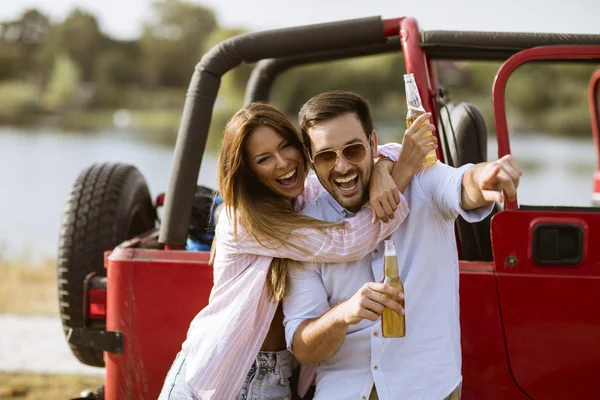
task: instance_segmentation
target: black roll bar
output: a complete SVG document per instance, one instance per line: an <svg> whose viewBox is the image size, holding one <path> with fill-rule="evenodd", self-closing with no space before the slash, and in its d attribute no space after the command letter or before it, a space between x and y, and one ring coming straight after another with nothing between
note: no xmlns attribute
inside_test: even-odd
<svg viewBox="0 0 600 400"><path fill-rule="evenodd" d="M375 43L370 45L353 47L331 51L292 56L288 57L266 59L259 62L252 71L247 84L245 93L244 104L248 104L255 101L269 102L269 95L276 78L282 73L293 67L320 62L339 60L349 58L372 55L389 53L403 50L402 49L399 36L387 38L384 43Z"/></svg>
<svg viewBox="0 0 600 400"><path fill-rule="evenodd" d="M208 134L214 103L219 89L221 77L242 62L252 63L265 58L278 58L301 54L324 52L356 46L366 46L386 42L382 17L365 18L244 34L226 40L213 47L196 66L189 86L177 138L169 182L165 198L164 213L159 235L159 242L165 244L165 248L182 248L185 244L188 233L195 188Z"/></svg>
<svg viewBox="0 0 600 400"><path fill-rule="evenodd" d="M471 59L484 60L504 60L520 51L534 47L554 45L558 46L565 45L600 45L600 34L574 34L523 32L482 32L460 31L435 31L421 31L420 46L427 55L435 59L467 60Z"/></svg>

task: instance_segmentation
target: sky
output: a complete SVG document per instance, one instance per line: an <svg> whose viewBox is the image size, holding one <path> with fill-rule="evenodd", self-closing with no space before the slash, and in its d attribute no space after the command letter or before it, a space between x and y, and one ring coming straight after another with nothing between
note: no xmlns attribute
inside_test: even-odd
<svg viewBox="0 0 600 400"><path fill-rule="evenodd" d="M431 30L435 29L489 31L514 31L580 33L600 33L600 0L450 0L302 0L298 1L274 0L187 0L194 3L200 3L214 10L220 25L230 27L241 27L255 31L378 15L387 18L406 16L416 16L422 29ZM40 9L56 21L62 21L76 6L96 15L103 31L116 38L131 39L138 37L143 23L149 16L151 0L2 0L0 11L0 20L17 19L24 10L33 7Z"/></svg>

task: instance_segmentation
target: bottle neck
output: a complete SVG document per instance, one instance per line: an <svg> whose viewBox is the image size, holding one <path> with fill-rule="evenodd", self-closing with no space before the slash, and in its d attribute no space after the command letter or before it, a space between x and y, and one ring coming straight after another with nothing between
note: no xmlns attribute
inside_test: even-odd
<svg viewBox="0 0 600 400"><path fill-rule="evenodd" d="M423 107L420 96L416 84L413 80L407 80L405 83L405 91L407 106L410 108L421 110L423 109Z"/></svg>

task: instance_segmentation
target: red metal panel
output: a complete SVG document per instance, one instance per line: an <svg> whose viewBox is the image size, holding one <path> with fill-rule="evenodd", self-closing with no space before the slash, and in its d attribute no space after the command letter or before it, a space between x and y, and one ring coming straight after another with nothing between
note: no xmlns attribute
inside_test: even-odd
<svg viewBox="0 0 600 400"><path fill-rule="evenodd" d="M510 147L505 105L505 94L506 84L513 71L526 62L544 60L577 59L600 59L600 46L547 46L543 47L538 47L521 51L512 56L502 65L497 74L493 85L492 98L497 139L498 143L498 158L502 157L507 154L510 154ZM513 200L505 199L506 210L517 210L517 199Z"/></svg>
<svg viewBox="0 0 600 400"><path fill-rule="evenodd" d="M530 396L537 399L589 399L598 397L597 379L600 368L600 259L600 248L592 244L600 242L600 213L535 211L503 211L492 218L492 240L500 303L510 367L519 386ZM577 266L544 266L536 264L531 255L531 236L533 225L546 221L584 224L586 237L583 261Z"/></svg>
<svg viewBox="0 0 600 400"><path fill-rule="evenodd" d="M477 400L481 399L498 400L526 398L515 383L512 377L507 360L495 278L493 270L493 263L479 263L460 261L460 306L463 365L463 389L462 398L466 400Z"/></svg>
<svg viewBox="0 0 600 400"><path fill-rule="evenodd" d="M107 330L124 332L124 354L115 354L105 353L106 373L106 400L150 399L157 398L168 370L183 342L192 319L208 302L208 297L212 287L212 267L208 265L208 253L167 251L118 248L108 258L107 306L110 311L107 320Z"/></svg>
<svg viewBox="0 0 600 400"><path fill-rule="evenodd" d="M437 106L434 75L429 68L429 62L426 55L420 47L420 37L418 25L416 19L408 16L401 21L401 30L400 35L407 73L413 73L416 81L424 108L432 113L431 123L437 126L438 116L439 112ZM438 159L444 161L443 156L440 145L436 152ZM439 132L434 130L433 135L439 140Z"/></svg>

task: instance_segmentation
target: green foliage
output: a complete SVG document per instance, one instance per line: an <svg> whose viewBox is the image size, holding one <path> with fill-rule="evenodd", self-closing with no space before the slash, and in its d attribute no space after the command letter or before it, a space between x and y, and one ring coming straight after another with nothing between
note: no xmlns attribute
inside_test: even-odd
<svg viewBox="0 0 600 400"><path fill-rule="evenodd" d="M164 145L174 146L182 113L182 109L176 110L164 110L134 110L132 113L132 126L137 136L147 141Z"/></svg>
<svg viewBox="0 0 600 400"><path fill-rule="evenodd" d="M182 114L182 109L176 110L132 110L132 129L138 137L146 141L155 143L171 147L175 145ZM209 134L207 140L206 148L212 153L216 153L220 147L224 128L227 122L239 108L229 108L225 107L214 111L213 114Z"/></svg>
<svg viewBox="0 0 600 400"><path fill-rule="evenodd" d="M94 81L100 85L106 84L120 86L126 86L136 84L140 75L141 69L138 62L132 62L137 60L142 61L137 46L120 47L115 46L99 54L95 69L95 76Z"/></svg>
<svg viewBox="0 0 600 400"><path fill-rule="evenodd" d="M317 64L306 67L299 67L282 74L275 82L272 94L271 101L275 104L296 124L298 109L311 97L323 91L336 89L353 91L359 93L368 100L373 110L373 116L376 123L376 128L400 124L404 119L406 111L404 96L402 75L405 70L402 56L399 54L375 56Z"/></svg>
<svg viewBox="0 0 600 400"><path fill-rule="evenodd" d="M599 65L575 63L528 63L516 70L509 79L506 90L506 106L510 132L543 132L571 136L587 136L591 135L587 97L588 80ZM491 100L494 77L501 65L497 62L455 63L460 70L461 78L450 83L443 73L439 73L442 84L449 90L451 101L467 101L477 106L484 116L488 130L491 134L495 133Z"/></svg>
<svg viewBox="0 0 600 400"><path fill-rule="evenodd" d="M144 89L138 89L134 88L128 91L127 96L123 101L122 106L127 108L136 109L150 109L159 110L163 109L176 110L180 113L182 112L185 100L186 92L186 88L183 87L179 88L163 88L154 90L150 92Z"/></svg>
<svg viewBox="0 0 600 400"><path fill-rule="evenodd" d="M39 98L37 88L33 84L21 81L5 81L0 83L0 123L6 124L17 125L26 123L30 118L39 113Z"/></svg>
<svg viewBox="0 0 600 400"><path fill-rule="evenodd" d="M49 85L44 97L44 101L46 108L52 111L59 111L63 110L68 106L74 104L79 87L80 81L80 73L78 68L74 61L68 55L60 54L56 56L54 67Z"/></svg>
<svg viewBox="0 0 600 400"><path fill-rule="evenodd" d="M113 119L114 111L112 110L79 110L72 109L64 111L60 114L57 123L57 127L63 131L72 132L93 132L114 129Z"/></svg>
<svg viewBox="0 0 600 400"><path fill-rule="evenodd" d="M587 93L588 80L596 66L589 65L547 64L533 63L522 67L509 79L506 102L517 122L513 127L523 131L541 131L572 136L577 135L591 135L588 112Z"/></svg>
<svg viewBox="0 0 600 400"><path fill-rule="evenodd" d="M92 80L97 59L102 41L103 35L100 31L98 23L94 16L76 8L67 18L58 29L58 34L61 47L65 49L70 58L75 62L80 71L82 81L87 82Z"/></svg>
<svg viewBox="0 0 600 400"><path fill-rule="evenodd" d="M145 81L152 86L185 86L189 81L195 65L200 59L205 40L217 26L216 19L212 11L200 5L177 0L160 0L153 3L154 18L145 25L141 41L145 62Z"/></svg>
<svg viewBox="0 0 600 400"><path fill-rule="evenodd" d="M12 46L8 45L0 46L0 81L15 78L19 75L18 72L18 59L15 53L11 48Z"/></svg>
<svg viewBox="0 0 600 400"><path fill-rule="evenodd" d="M170 145L174 143L188 87L195 65L206 52L219 43L233 36L245 33L244 29L219 27L213 11L190 0L156 0L152 5L152 15L146 20L141 38L125 41L112 38L102 32L95 16L86 11L75 9L62 21L52 24L47 16L35 9L27 10L14 21L0 21L0 123L24 123L34 120L34 116L49 111L59 115L60 126L72 129L97 129L111 126L114 109L131 109L133 129L146 139ZM282 74L275 82L270 100L295 122L299 108L311 96L329 89L353 90L364 96L372 106L376 128L384 140L397 139L404 130L405 103L402 75L405 71L403 56L396 53L298 67ZM534 63L520 68L509 80L506 100L510 132L536 131L570 135L590 135L587 99L587 81L598 65L586 64L556 64ZM490 134L495 132L491 96L492 82L501 62L435 62L440 83L448 90L452 101L465 101L475 104L484 116ZM242 105L246 85L254 65L243 64L223 76L213 115L208 147L218 147L225 122Z"/></svg>
<svg viewBox="0 0 600 400"><path fill-rule="evenodd" d="M50 23L48 17L37 10L33 9L29 9L24 12L19 19L12 21L8 21L0 22L0 79L9 79L13 78L22 79L27 79L34 78L39 67L38 62L39 49L47 39L50 32Z"/></svg>
<svg viewBox="0 0 600 400"><path fill-rule="evenodd" d="M135 87L141 72L140 63L131 62L131 59L140 59L138 46L124 46L114 45L109 49L101 53L98 57L94 72L94 80L97 91L95 105L101 107L120 107L124 106L123 101L131 87Z"/></svg>

